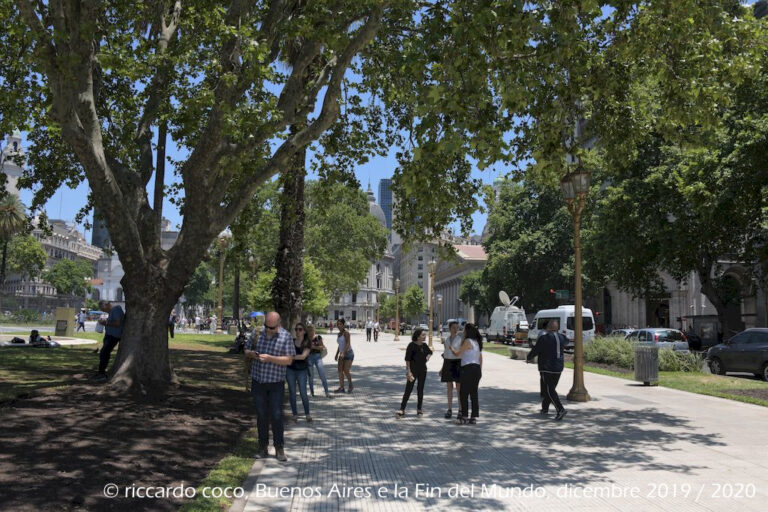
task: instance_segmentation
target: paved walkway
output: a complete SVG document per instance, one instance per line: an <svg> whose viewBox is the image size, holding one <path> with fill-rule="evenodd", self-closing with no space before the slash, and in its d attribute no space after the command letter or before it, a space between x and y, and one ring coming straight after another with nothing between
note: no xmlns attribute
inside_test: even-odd
<svg viewBox="0 0 768 512"><path fill-rule="evenodd" d="M233 505L232 511L283 510L525 510L548 511L573 510L608 511L762 511L768 501L768 410L762 407L658 387L648 388L628 381L587 373L585 382L593 400L584 404L565 404L570 413L562 423L538 417L538 376L535 366L486 352L479 396L481 416L477 425L456 426L442 417L446 409L445 388L437 376L442 360L438 353L430 362L423 417L415 416L415 393L403 419L394 418L405 384L403 357L407 336L394 344L391 335L383 334L378 343L366 343L364 334L354 333L352 342L356 357L353 367L354 393L333 399L311 398L314 423L289 426L286 435L287 464L272 459L256 461L244 486L249 497ZM332 356L326 357L330 388L338 387ZM569 390L573 374L567 369L558 388L562 396Z"/></svg>

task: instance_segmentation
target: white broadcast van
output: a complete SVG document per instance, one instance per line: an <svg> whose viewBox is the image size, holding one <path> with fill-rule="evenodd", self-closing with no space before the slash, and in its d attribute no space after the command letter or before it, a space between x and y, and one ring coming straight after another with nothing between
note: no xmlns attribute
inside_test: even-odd
<svg viewBox="0 0 768 512"><path fill-rule="evenodd" d="M551 320L557 320L559 324L559 332L567 336L569 343L566 347L567 350L573 350L574 332L574 323L575 305L564 305L554 309L542 310L536 313L532 324L529 331L529 337L530 345L534 346L539 336L546 331L546 325ZM582 338L584 343L587 343L593 339L595 335L595 325L593 313L590 309L582 307Z"/></svg>
<svg viewBox="0 0 768 512"><path fill-rule="evenodd" d="M519 345L525 343L528 338L528 324L524 309L513 305L519 299L515 296L511 301L505 291L500 291L499 297L503 305L495 308L491 316L489 325L486 331L486 338L490 341L499 341L505 343Z"/></svg>

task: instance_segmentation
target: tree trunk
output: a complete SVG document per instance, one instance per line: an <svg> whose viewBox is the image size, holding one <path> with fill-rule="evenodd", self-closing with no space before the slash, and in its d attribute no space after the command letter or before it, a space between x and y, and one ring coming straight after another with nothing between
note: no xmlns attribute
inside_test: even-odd
<svg viewBox="0 0 768 512"><path fill-rule="evenodd" d="M123 333L112 368L113 374L111 381L111 386L119 391L128 391L137 398L145 400L158 400L164 397L169 387L178 383L170 363L167 326L170 313L184 289L180 285L171 286L167 277L159 273L148 272L144 274L134 275L126 274L121 281L125 293L126 313Z"/></svg>
<svg viewBox="0 0 768 512"><path fill-rule="evenodd" d="M167 122L163 121L159 127L155 177L153 207L156 217L156 234L161 240L162 224L162 216L164 193L165 163L166 157Z"/></svg>
<svg viewBox="0 0 768 512"><path fill-rule="evenodd" d="M719 294L717 287L714 286L711 275L712 270L711 267L706 270L700 269L697 272L701 285L701 291L703 295L705 295L715 308L717 313L719 326L718 341L720 341L720 334L724 332L726 322L725 321L725 316L727 307L726 300Z"/></svg>
<svg viewBox="0 0 768 512"><path fill-rule="evenodd" d="M2 261L0 265L0 288L4 285L6 279L7 263L7 253L9 242L6 238L3 243L2 256Z"/></svg>
<svg viewBox="0 0 768 512"><path fill-rule="evenodd" d="M239 322L240 298L240 275L239 258L232 256L235 264L234 271L234 278L233 301L233 319L237 322Z"/></svg>
<svg viewBox="0 0 768 512"><path fill-rule="evenodd" d="M292 158L290 167L281 176L283 191L281 198L281 215L278 250L276 256L276 275L273 282L272 295L275 310L280 314L283 327L290 330L300 321L302 311L304 232L305 223L304 200L306 149L302 149Z"/></svg>

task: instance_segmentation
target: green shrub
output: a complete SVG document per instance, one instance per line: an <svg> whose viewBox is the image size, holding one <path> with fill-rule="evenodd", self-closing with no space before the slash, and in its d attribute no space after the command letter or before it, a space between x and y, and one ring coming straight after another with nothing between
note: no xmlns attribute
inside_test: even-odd
<svg viewBox="0 0 768 512"><path fill-rule="evenodd" d="M698 373L702 372L703 358L701 355L693 353L683 353L671 350L659 350L659 371L682 372L687 372Z"/></svg>
<svg viewBox="0 0 768 512"><path fill-rule="evenodd" d="M594 339L584 346L584 355L585 361L612 365L629 369L633 369L634 355L631 343L621 337L616 337L608 336Z"/></svg>
<svg viewBox="0 0 768 512"><path fill-rule="evenodd" d="M19 323L34 323L39 322L41 317L38 311L26 309L20 309L22 310L15 311L12 316L14 322Z"/></svg>

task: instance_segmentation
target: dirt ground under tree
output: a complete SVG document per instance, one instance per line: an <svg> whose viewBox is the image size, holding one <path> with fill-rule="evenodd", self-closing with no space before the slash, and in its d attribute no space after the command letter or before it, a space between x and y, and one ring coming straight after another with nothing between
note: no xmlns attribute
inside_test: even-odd
<svg viewBox="0 0 768 512"><path fill-rule="evenodd" d="M183 385L172 391L164 402L153 404L144 404L105 392L105 386L90 383L84 374L72 376L78 383L68 387L38 392L32 397L8 401L0 405L0 510L26 511L97 510L176 510L184 499L107 499L103 493L105 485L114 482L122 491L129 486L198 486L215 465L232 450L243 433L253 425L253 411L251 399L240 384L244 382L240 357L216 351L172 350L172 360Z"/></svg>

